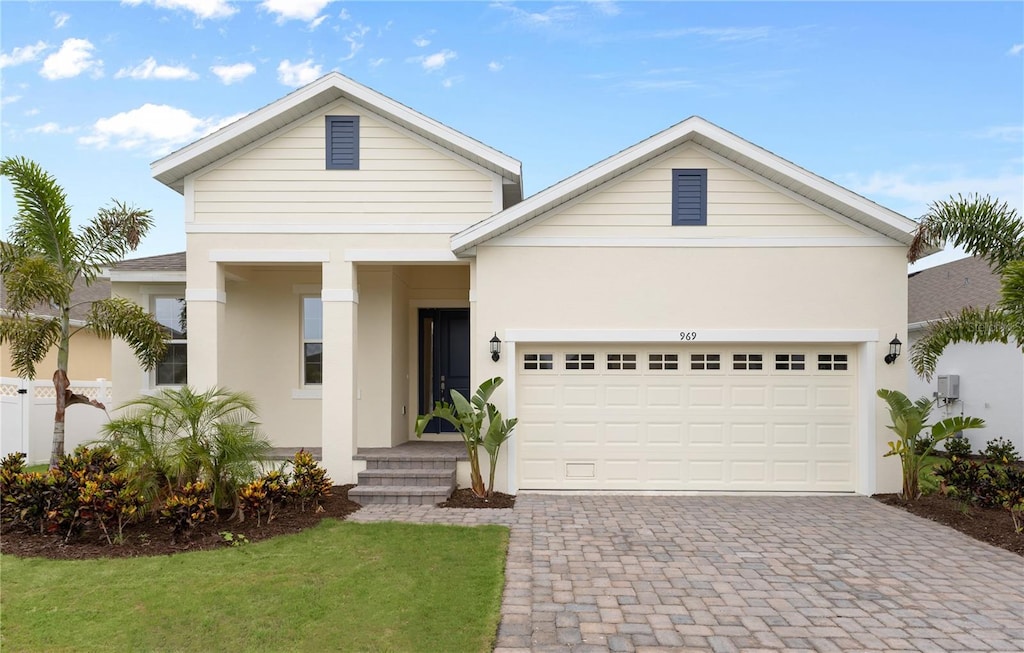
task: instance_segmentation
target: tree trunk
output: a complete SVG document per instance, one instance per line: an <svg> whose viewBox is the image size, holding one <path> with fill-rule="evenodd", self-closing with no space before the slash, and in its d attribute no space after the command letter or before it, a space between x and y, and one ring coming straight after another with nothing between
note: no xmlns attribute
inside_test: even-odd
<svg viewBox="0 0 1024 653"><path fill-rule="evenodd" d="M67 394L69 383L66 373L59 369L53 375L53 383L55 390L55 411L53 435L49 465L51 469L56 467L64 454L65 436L65 414L67 402Z"/></svg>

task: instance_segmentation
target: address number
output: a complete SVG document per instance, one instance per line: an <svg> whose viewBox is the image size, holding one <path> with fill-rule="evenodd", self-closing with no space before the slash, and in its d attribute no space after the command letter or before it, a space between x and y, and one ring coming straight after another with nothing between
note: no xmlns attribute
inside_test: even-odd
<svg viewBox="0 0 1024 653"><path fill-rule="evenodd" d="M697 332L693 331L680 331L680 341L692 341L697 339Z"/></svg>

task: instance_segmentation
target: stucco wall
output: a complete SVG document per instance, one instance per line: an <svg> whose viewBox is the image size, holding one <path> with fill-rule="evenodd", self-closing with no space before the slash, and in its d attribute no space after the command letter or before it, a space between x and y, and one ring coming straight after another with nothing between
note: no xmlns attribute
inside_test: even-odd
<svg viewBox="0 0 1024 653"><path fill-rule="evenodd" d="M914 399L922 396L931 398L937 390L937 376L941 374L958 374L960 378L960 401L941 404L932 411L933 419L962 414L985 419L987 424L985 429L965 431L975 452L984 447L988 440L1001 437L1011 440L1020 452L1024 452L1024 366L1024 354L1011 344L993 343L981 345L959 343L948 347L939 360L935 375L929 382L918 376L908 367L908 396ZM911 332L910 344L916 341L921 333Z"/></svg>
<svg viewBox="0 0 1024 653"><path fill-rule="evenodd" d="M111 374L111 361L110 357L111 341L97 336L92 332L83 330L73 335L70 341L68 365L68 374L70 379L81 380L95 380L99 378L109 379ZM41 380L50 379L57 366L57 351L54 347L36 367L36 378ZM3 343L0 347L0 377L17 377L11 368L10 352L8 343Z"/></svg>

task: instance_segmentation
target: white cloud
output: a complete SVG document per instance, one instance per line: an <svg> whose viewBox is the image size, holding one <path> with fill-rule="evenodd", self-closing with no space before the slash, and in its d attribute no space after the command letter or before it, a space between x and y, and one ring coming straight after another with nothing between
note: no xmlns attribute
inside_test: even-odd
<svg viewBox="0 0 1024 653"><path fill-rule="evenodd" d="M1021 54L1024 50L1024 43L1019 44L1015 44L1008 50L1007 54L1012 56Z"/></svg>
<svg viewBox="0 0 1024 653"><path fill-rule="evenodd" d="M93 53L95 46L87 39L70 38L64 41L59 50L45 59L39 74L49 80L55 80L75 77L85 72L91 72L94 77L102 76L102 61L94 58Z"/></svg>
<svg viewBox="0 0 1024 653"><path fill-rule="evenodd" d="M55 11L50 13L50 16L54 18L54 29L59 29L65 26L70 19L71 18L70 14Z"/></svg>
<svg viewBox="0 0 1024 653"><path fill-rule="evenodd" d="M385 58L380 58L368 60L370 61L368 63L371 68L376 68L390 60L387 58Z"/></svg>
<svg viewBox="0 0 1024 653"><path fill-rule="evenodd" d="M38 41L37 44L13 48L10 53L4 53L0 54L0 68L4 68L10 66L14 66L30 62L36 60L39 56L48 46L44 41Z"/></svg>
<svg viewBox="0 0 1024 653"><path fill-rule="evenodd" d="M322 73L322 66L313 64L313 60L309 59L305 61L293 64L288 59L281 61L277 69L278 73L278 78L281 83L288 86L297 87L310 83L320 77Z"/></svg>
<svg viewBox="0 0 1024 653"><path fill-rule="evenodd" d="M161 80L195 80L199 76L186 66L180 66L158 65L153 57L150 57L134 68L124 68L115 73L115 78L127 78L142 80L156 79Z"/></svg>
<svg viewBox="0 0 1024 653"><path fill-rule="evenodd" d="M314 21L332 0L265 0L260 4L261 8L277 16L276 23L282 24L290 20L298 20L308 22Z"/></svg>
<svg viewBox="0 0 1024 653"><path fill-rule="evenodd" d="M319 27L327 18L327 15L321 15L315 19L310 22L308 26L309 30L312 31Z"/></svg>
<svg viewBox="0 0 1024 653"><path fill-rule="evenodd" d="M348 20L351 18L351 14L347 11L347 9L342 8L341 12L338 14L338 18L344 21L344 20Z"/></svg>
<svg viewBox="0 0 1024 653"><path fill-rule="evenodd" d="M340 61L347 61L353 59L356 55L363 47L365 43L365 35L371 31L370 28L359 23L355 29L344 35L343 38L349 45L349 53L345 56L340 58Z"/></svg>
<svg viewBox="0 0 1024 653"><path fill-rule="evenodd" d="M492 61L488 63L488 70L491 72L497 72L501 71L504 67L504 65L497 61Z"/></svg>
<svg viewBox="0 0 1024 653"><path fill-rule="evenodd" d="M122 4L135 6L145 3L151 4L158 8L176 10L182 10L192 13L198 20L227 18L237 13L238 9L225 0L122 0Z"/></svg>
<svg viewBox="0 0 1024 653"><path fill-rule="evenodd" d="M452 88L456 84L461 82L464 78L461 74L456 76L449 77L442 80L442 86L445 88Z"/></svg>
<svg viewBox="0 0 1024 653"><path fill-rule="evenodd" d="M19 95L12 95L10 96L3 96L0 100L0 106L5 106L17 102L21 100L23 96Z"/></svg>
<svg viewBox="0 0 1024 653"><path fill-rule="evenodd" d="M419 63L426 72L435 72L444 68L449 61L457 58L457 52L445 49L433 54L415 57L411 57L406 61Z"/></svg>
<svg viewBox="0 0 1024 653"><path fill-rule="evenodd" d="M166 105L157 105L148 103L138 108L98 120L91 128L91 133L78 139L80 144L101 149L112 147L120 149L142 149L154 155L161 155L177 147L198 139L240 118L242 113L222 119L196 117L186 110Z"/></svg>
<svg viewBox="0 0 1024 653"><path fill-rule="evenodd" d="M607 16L615 16L621 14L621 9L613 0L586 0L587 4L596 9L598 12Z"/></svg>
<svg viewBox="0 0 1024 653"><path fill-rule="evenodd" d="M25 116L30 117L37 115L41 112L38 108L31 108L33 109L26 110L24 113ZM20 99L20 96L14 96L18 99Z"/></svg>
<svg viewBox="0 0 1024 653"><path fill-rule="evenodd" d="M430 45L431 41L423 36L419 36L414 38L412 42L414 45L421 48Z"/></svg>
<svg viewBox="0 0 1024 653"><path fill-rule="evenodd" d="M1009 142L1017 142L1024 139L1024 125L1007 125L995 126L972 133L971 135L976 138Z"/></svg>
<svg viewBox="0 0 1024 653"><path fill-rule="evenodd" d="M241 81L255 72L256 70L255 66L247 62L230 65L219 65L213 66L209 69L226 85L230 85Z"/></svg>
<svg viewBox="0 0 1024 653"><path fill-rule="evenodd" d="M944 170L912 168L905 171L895 172L877 171L865 177L860 175L846 175L843 183L855 191L872 198L882 198L880 202L909 217L915 218L923 215L930 203L947 198L953 195L975 193L990 195L1008 203L1019 211L1024 207L1024 176L1018 172L1003 172L989 177L966 174L952 168Z"/></svg>
<svg viewBox="0 0 1024 653"><path fill-rule="evenodd" d="M502 2L495 2L491 6L508 12L514 22L527 27L555 27L575 22L579 15L579 7L575 5L555 5L542 12L532 12L513 5Z"/></svg>
<svg viewBox="0 0 1024 653"><path fill-rule="evenodd" d="M77 131L77 127L61 127L57 122L48 122L25 130L29 133L54 134L69 134Z"/></svg>

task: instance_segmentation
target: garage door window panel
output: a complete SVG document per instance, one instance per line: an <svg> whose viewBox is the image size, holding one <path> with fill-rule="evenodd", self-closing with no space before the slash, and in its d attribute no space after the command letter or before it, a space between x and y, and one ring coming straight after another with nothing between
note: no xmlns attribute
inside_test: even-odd
<svg viewBox="0 0 1024 653"><path fill-rule="evenodd" d="M732 357L732 369L735 371L750 371L754 372L763 371L764 367L764 358L763 354L757 353L735 353Z"/></svg>
<svg viewBox="0 0 1024 653"><path fill-rule="evenodd" d="M781 353L776 353L775 358L774 367L775 371L788 372L801 372L806 370L806 362L804 354Z"/></svg>
<svg viewBox="0 0 1024 653"><path fill-rule="evenodd" d="M830 371L843 372L848 371L849 367L848 357L846 354L830 353L822 353L817 355L817 367L819 371Z"/></svg>
<svg viewBox="0 0 1024 653"><path fill-rule="evenodd" d="M528 353L524 353L523 369L526 371L544 371L553 370L554 366L554 354Z"/></svg>
<svg viewBox="0 0 1024 653"><path fill-rule="evenodd" d="M568 371L594 371L596 366L595 359L595 354L591 353L567 353L565 356L565 369Z"/></svg>
<svg viewBox="0 0 1024 653"><path fill-rule="evenodd" d="M608 353L606 363L608 371L633 371L637 370L637 354Z"/></svg>
<svg viewBox="0 0 1024 653"><path fill-rule="evenodd" d="M691 371L721 371L721 354L713 353L714 354L695 353L690 355L690 367Z"/></svg>
<svg viewBox="0 0 1024 653"><path fill-rule="evenodd" d="M651 371L677 371L679 368L679 358L678 354L660 353L650 353L648 356L648 369Z"/></svg>

